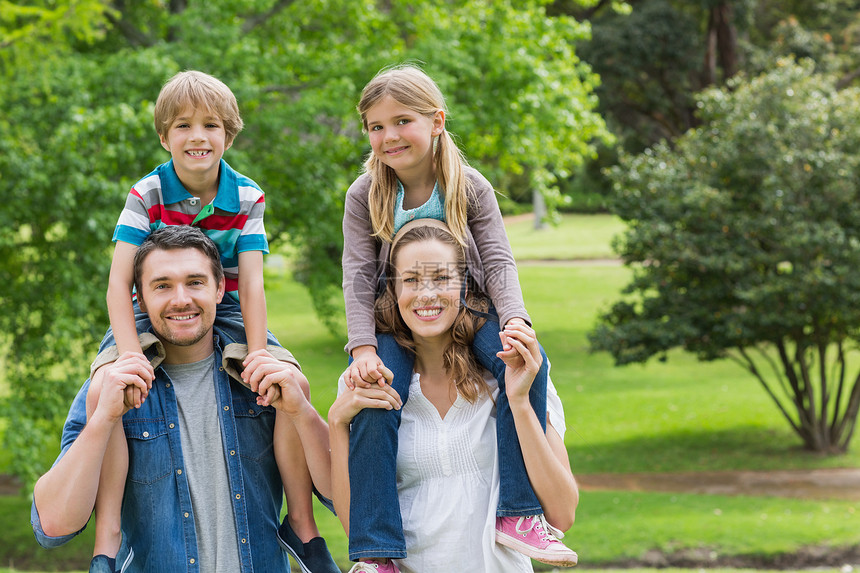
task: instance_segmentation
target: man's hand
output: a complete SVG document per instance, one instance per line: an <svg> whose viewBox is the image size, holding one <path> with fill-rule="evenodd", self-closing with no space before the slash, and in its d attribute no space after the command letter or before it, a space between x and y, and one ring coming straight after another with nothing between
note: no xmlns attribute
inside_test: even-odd
<svg viewBox="0 0 860 573"><path fill-rule="evenodd" d="M96 371L91 384L101 384L101 391L94 415L99 413L107 417L111 420L117 420L132 407L139 407L147 397L151 384L153 370L149 362L143 354L134 352L125 352L114 362L103 366Z"/></svg>
<svg viewBox="0 0 860 573"><path fill-rule="evenodd" d="M393 378L393 374L383 363L376 353L376 349L372 346L363 346L353 349L353 359L344 375L344 379L347 387L351 390L357 387L369 388L376 383L381 387L391 383Z"/></svg>
<svg viewBox="0 0 860 573"><path fill-rule="evenodd" d="M266 351L260 350L249 354L245 361L246 371L251 370L248 380L249 385L261 395L257 398L258 405L270 405L292 417L298 415L310 404L309 400L310 392L309 384L305 376L295 365L276 359Z"/></svg>

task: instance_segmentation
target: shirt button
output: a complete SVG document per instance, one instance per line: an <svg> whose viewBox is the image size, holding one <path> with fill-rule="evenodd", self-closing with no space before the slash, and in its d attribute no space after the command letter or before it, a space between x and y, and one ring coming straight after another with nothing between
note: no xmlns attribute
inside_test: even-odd
<svg viewBox="0 0 860 573"><path fill-rule="evenodd" d="M219 371L224 371L224 367L222 366L223 367L219 367Z"/></svg>
<svg viewBox="0 0 860 573"><path fill-rule="evenodd" d="M244 538L240 540L242 541L241 542L244 544L246 543L246 539Z"/></svg>
<svg viewBox="0 0 860 573"><path fill-rule="evenodd" d="M182 470L181 469L177 469L176 471L177 475L181 475L182 474Z"/></svg>
<svg viewBox="0 0 860 573"><path fill-rule="evenodd" d="M229 406L224 406L224 410L227 411L229 410Z"/></svg>
<svg viewBox="0 0 860 573"><path fill-rule="evenodd" d="M170 423L169 426L170 429L173 429L175 427L173 423Z"/></svg>
<svg viewBox="0 0 860 573"><path fill-rule="evenodd" d="M235 497L237 500L241 498L241 495L240 494L236 494Z"/></svg>
<svg viewBox="0 0 860 573"><path fill-rule="evenodd" d="M144 431L142 435L144 438L149 437L149 432L145 431Z"/></svg>
<svg viewBox="0 0 860 573"><path fill-rule="evenodd" d="M231 450L230 453L231 456L235 455L235 450Z"/></svg>
<svg viewBox="0 0 860 573"><path fill-rule="evenodd" d="M254 414L254 410L253 409L249 409L248 412L249 415L253 415Z"/></svg>
<svg viewBox="0 0 860 573"><path fill-rule="evenodd" d="M194 564L195 563L195 559L193 558L192 557L189 561L190 564Z"/></svg>
<svg viewBox="0 0 860 573"><path fill-rule="evenodd" d="M187 512L185 512L184 515L185 518L188 518L189 517L189 513Z"/></svg>
<svg viewBox="0 0 860 573"><path fill-rule="evenodd" d="M168 382L165 386L166 388L170 388L171 386L170 382L169 384Z"/></svg>

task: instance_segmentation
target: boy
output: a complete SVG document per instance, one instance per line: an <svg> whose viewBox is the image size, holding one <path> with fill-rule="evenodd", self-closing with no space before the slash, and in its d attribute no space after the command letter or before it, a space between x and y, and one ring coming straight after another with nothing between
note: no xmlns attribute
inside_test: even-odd
<svg viewBox="0 0 860 573"><path fill-rule="evenodd" d="M133 258L137 248L151 231L167 225L192 225L201 228L218 246L225 274L227 295L217 309L216 324L236 340L246 340L249 354L266 354L298 366L267 330L265 295L263 285L263 255L269 251L263 223L264 195L255 182L233 170L222 158L243 126L234 93L218 79L197 71L185 71L174 76L161 90L154 111L154 124L162 146L171 153L171 160L159 166L132 187L114 233L115 246L107 293L107 302L111 325L90 372L126 352L142 353L137 333L146 331L151 323L133 300ZM334 573L337 569L315 524L310 493L313 486L294 426L281 415L276 415L274 448L290 513L277 532L282 546L300 563L303 571ZM114 559L121 544L120 513L129 457L122 427L118 424L111 435L108 458L115 462L103 469L96 501L96 541L90 571L115 571ZM180 308L171 308L165 319L193 329L200 313L191 299ZM261 378L249 367L240 376L255 392ZM92 387L87 398L88 417L95 410L100 388ZM145 397L139 390L127 392L126 402L138 408ZM270 394L257 399L260 404L268 405L274 397ZM155 373L147 370L143 378L151 385Z"/></svg>

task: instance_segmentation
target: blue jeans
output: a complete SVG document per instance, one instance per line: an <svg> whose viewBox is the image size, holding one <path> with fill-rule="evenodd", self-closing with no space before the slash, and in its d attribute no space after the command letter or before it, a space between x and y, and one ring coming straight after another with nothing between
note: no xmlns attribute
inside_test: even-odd
<svg viewBox="0 0 860 573"><path fill-rule="evenodd" d="M214 325L228 341L245 344L247 341L243 319L239 302L231 295L225 294L221 302L217 305ZM136 300L133 305L135 320L138 334L146 332L152 326L147 313L141 311ZM115 345L112 329L109 327L99 347L99 354ZM272 333L267 332L267 344L281 346L277 339Z"/></svg>
<svg viewBox="0 0 860 573"><path fill-rule="evenodd" d="M363 558L406 558L406 550L396 483L396 457L401 411L369 408L362 411L353 419L350 434L349 465L351 493L350 508L349 556L352 561ZM530 484L504 385L505 363L495 355L502 350L498 322L487 321L476 334L472 349L477 361L494 375L499 383L500 390L497 402L497 436L500 476L500 495L497 516L524 516L544 513ZM377 336L377 354L394 375L392 385L406 405L413 371L414 356L395 342L392 336L381 334ZM530 390L529 399L544 431L546 427L546 403L548 360L541 346L542 364Z"/></svg>

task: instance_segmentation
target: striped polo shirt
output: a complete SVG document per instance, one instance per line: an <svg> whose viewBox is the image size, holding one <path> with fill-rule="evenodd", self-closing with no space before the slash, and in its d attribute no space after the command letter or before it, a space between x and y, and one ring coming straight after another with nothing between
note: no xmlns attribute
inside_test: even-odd
<svg viewBox="0 0 860 573"><path fill-rule="evenodd" d="M269 253L263 220L265 206L264 193L254 181L236 172L222 159L220 165L219 184L216 198L208 205L202 205L200 199L193 196L183 186L176 173L171 160L161 165L134 185L129 194L113 235L113 241L121 241L139 246L152 231L168 225L193 225L199 227L218 246L226 280L226 290L238 301L238 256L241 252L258 250L265 254Z"/></svg>

